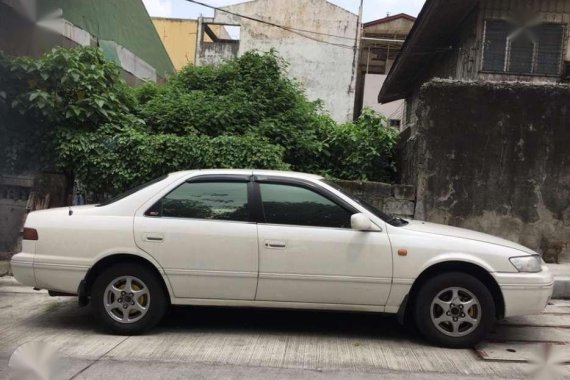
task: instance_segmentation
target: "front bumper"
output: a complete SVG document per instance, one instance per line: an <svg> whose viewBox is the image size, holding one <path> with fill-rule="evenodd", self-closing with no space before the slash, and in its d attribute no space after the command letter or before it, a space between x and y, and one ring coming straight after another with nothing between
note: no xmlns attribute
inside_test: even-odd
<svg viewBox="0 0 570 380"><path fill-rule="evenodd" d="M505 304L505 317L509 317L539 314L543 312L549 301L552 295L554 284L554 279L547 266L543 265L540 273L492 273L499 285L502 292Z"/></svg>
<svg viewBox="0 0 570 380"><path fill-rule="evenodd" d="M34 271L33 260L34 262L34 254L21 252L13 256L10 263L12 271L16 280L23 285L35 287L37 286Z"/></svg>

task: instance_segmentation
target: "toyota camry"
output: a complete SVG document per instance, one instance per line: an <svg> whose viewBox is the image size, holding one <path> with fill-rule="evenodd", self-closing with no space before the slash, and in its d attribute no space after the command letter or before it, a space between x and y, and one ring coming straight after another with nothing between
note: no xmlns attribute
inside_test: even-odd
<svg viewBox="0 0 570 380"><path fill-rule="evenodd" d="M147 330L158 324L170 304L341 310L398 314L399 320L414 323L421 334L434 344L450 347L469 347L484 339L496 319L542 312L552 294L553 278L539 255L526 247L500 238L464 229L398 218L384 213L319 176L299 173L252 170L195 170L167 175L101 204L60 208L33 212L28 215L23 232L22 252L14 256L11 263L16 279L23 284L47 290L53 295L77 295L80 305L90 304L102 323L116 334L136 334Z"/></svg>

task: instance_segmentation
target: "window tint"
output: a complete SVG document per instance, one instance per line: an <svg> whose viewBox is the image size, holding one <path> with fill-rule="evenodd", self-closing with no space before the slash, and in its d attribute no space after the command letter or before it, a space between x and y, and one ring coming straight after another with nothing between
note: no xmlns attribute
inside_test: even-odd
<svg viewBox="0 0 570 380"><path fill-rule="evenodd" d="M330 200L310 190L300 187L288 185L268 184L260 184L261 194L264 213L266 222L272 224L311 226L342 228L350 228L350 224L351 213Z"/></svg>
<svg viewBox="0 0 570 380"><path fill-rule="evenodd" d="M236 221L248 221L247 190L247 182L205 182L203 183L185 183L170 193L160 201L160 211L153 206L147 213L147 215L161 215L165 217L190 218L201 219L221 220Z"/></svg>

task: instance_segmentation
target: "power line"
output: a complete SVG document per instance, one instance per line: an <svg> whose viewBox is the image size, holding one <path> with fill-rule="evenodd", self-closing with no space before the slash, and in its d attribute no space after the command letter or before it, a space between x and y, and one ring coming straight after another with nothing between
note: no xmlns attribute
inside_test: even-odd
<svg viewBox="0 0 570 380"><path fill-rule="evenodd" d="M355 49L355 45L348 45L326 41L304 34L304 33L308 33L333 37L338 38L348 39L352 41L356 40L353 38L325 33L290 27L277 24L261 19L256 18L249 16L240 14L227 10L194 0L184 0L186 1L232 15L252 21L257 22L285 30L289 32L317 42L327 44L338 47L352 50Z"/></svg>

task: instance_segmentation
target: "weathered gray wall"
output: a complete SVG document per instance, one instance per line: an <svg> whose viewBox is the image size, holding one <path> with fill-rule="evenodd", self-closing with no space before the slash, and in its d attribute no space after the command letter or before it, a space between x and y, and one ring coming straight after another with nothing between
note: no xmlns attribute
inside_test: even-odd
<svg viewBox="0 0 570 380"><path fill-rule="evenodd" d="M352 120L353 114L355 89L351 84L356 75L353 71L354 63L354 45L356 37L358 19L356 15L325 0L297 0L291 1L255 0L232 5L223 8L235 13L263 19L279 25L288 25L298 29L309 30L320 34L298 32L294 33L286 30L217 11L215 15L215 22L241 24L239 54L252 50L268 51L273 48L290 64L288 71L289 76L300 81L306 89L308 97L312 100L322 99L325 108L336 121L343 122ZM299 34L309 35L309 39Z"/></svg>
<svg viewBox="0 0 570 380"><path fill-rule="evenodd" d="M394 185L376 182L369 182L347 181L336 180L335 183L350 193L356 195L372 205L387 213L406 218L413 218L415 207L415 188L411 186L401 185Z"/></svg>
<svg viewBox="0 0 570 380"><path fill-rule="evenodd" d="M403 181L417 186L416 218L470 228L504 237L547 254L550 261L559 253L564 259L569 257L567 246L570 239L570 85L493 82L482 83L435 80L422 86L417 114L418 120L403 147L400 169Z"/></svg>
<svg viewBox="0 0 570 380"><path fill-rule="evenodd" d="M220 64L229 59L236 57L238 53L239 47L239 42L218 42L214 43L202 42L201 46L198 53L198 61L200 65L215 65Z"/></svg>

